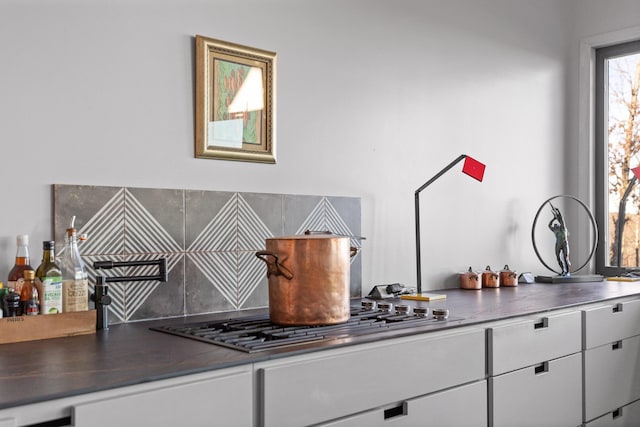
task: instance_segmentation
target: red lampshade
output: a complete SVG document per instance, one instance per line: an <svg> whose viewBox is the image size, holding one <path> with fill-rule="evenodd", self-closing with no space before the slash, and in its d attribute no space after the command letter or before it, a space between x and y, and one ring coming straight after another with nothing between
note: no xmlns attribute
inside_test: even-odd
<svg viewBox="0 0 640 427"><path fill-rule="evenodd" d="M472 177L481 182L482 182L485 169L485 165L482 163L468 156L466 156L462 171L466 174Z"/></svg>

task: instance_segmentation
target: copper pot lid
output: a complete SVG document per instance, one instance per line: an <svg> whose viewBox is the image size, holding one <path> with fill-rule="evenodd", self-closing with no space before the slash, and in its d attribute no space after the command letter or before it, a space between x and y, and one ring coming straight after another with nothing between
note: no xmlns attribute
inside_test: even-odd
<svg viewBox="0 0 640 427"><path fill-rule="evenodd" d="M287 236L275 237L266 238L266 240L292 239L297 240L323 239L338 238L356 239L361 240L366 240L366 238L361 236L354 236L350 235L338 234L328 231L306 230L304 234Z"/></svg>

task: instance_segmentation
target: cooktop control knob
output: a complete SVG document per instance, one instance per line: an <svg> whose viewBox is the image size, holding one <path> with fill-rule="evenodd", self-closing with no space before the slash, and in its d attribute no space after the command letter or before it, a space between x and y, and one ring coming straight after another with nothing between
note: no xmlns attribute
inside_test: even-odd
<svg viewBox="0 0 640 427"><path fill-rule="evenodd" d="M392 308L393 305L391 303L385 302L380 302L379 304L378 302L378 307L379 311L386 312L390 312Z"/></svg>
<svg viewBox="0 0 640 427"><path fill-rule="evenodd" d="M413 311L415 316L418 317L427 317L429 313L429 308L427 307L415 307Z"/></svg>
<svg viewBox="0 0 640 427"><path fill-rule="evenodd" d="M435 308L432 311L433 317L437 320L444 320L448 318L449 316L449 309Z"/></svg>
<svg viewBox="0 0 640 427"><path fill-rule="evenodd" d="M396 314L409 314L410 312L410 307L407 305L401 304L397 304L395 308Z"/></svg>
<svg viewBox="0 0 640 427"><path fill-rule="evenodd" d="M368 311L373 310L376 308L376 303L373 301L362 301L361 304L363 309Z"/></svg>

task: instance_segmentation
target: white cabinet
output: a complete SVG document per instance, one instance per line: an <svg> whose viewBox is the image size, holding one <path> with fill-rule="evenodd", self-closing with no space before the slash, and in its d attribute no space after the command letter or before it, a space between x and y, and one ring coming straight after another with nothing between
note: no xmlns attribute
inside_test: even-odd
<svg viewBox="0 0 640 427"><path fill-rule="evenodd" d="M197 426L248 426L253 423L251 398L252 392L252 374L248 369L215 371L203 377L184 377L177 383L159 381L154 389L137 391L123 389L115 396L107 398L102 397L98 399L73 406L73 425L77 427L104 427L129 425L163 427L173 427L181 425Z"/></svg>
<svg viewBox="0 0 640 427"><path fill-rule="evenodd" d="M258 425L268 427L302 426L326 422L380 408L391 409L386 417L401 419L404 411L421 405L411 400L450 387L485 380L485 334L483 329L459 329L452 331L437 332L404 338L390 339L371 344L366 344L256 364L258 378L260 417ZM461 402L454 398L448 400L444 394L445 405L442 409L454 412L460 407ZM475 424L482 425L486 423L486 417L482 416ZM375 418L379 420L379 414L367 414Z"/></svg>
<svg viewBox="0 0 640 427"><path fill-rule="evenodd" d="M167 427L186 425L197 427L204 426L251 426L253 422L253 377L251 365L242 367L225 369L114 389L14 408L0 411L0 427L15 427L48 422L70 417L71 425L78 427L125 426L130 425L142 426Z"/></svg>
<svg viewBox="0 0 640 427"><path fill-rule="evenodd" d="M476 427L480 425L486 425L487 415L487 385L485 380L457 387L418 398L408 400L390 407L379 408L363 413L320 425L322 427L412 427L416 426L433 427Z"/></svg>
<svg viewBox="0 0 640 427"><path fill-rule="evenodd" d="M610 304L601 305L583 310L584 326L584 349L592 348L636 335L640 335L640 300L635 300L619 301L615 301Z"/></svg>
<svg viewBox="0 0 640 427"><path fill-rule="evenodd" d="M607 418L606 414L614 414L620 423L623 417L628 425L640 425L640 418L637 411L628 410L624 417L619 416L621 408L640 398L640 300L632 300L603 305L583 310L584 326L584 421L588 422L595 419Z"/></svg>
<svg viewBox="0 0 640 427"><path fill-rule="evenodd" d="M493 410L492 415L493 426L529 426L533 427L544 426L577 426L581 424L582 402L582 385L581 378L582 372L581 353L575 354L552 360L497 376L489 379Z"/></svg>
<svg viewBox="0 0 640 427"><path fill-rule="evenodd" d="M632 403L619 408L596 419L585 424L585 427L637 427L640 419L640 401L636 401Z"/></svg>
<svg viewBox="0 0 640 427"><path fill-rule="evenodd" d="M581 338L582 334L581 321L581 314L578 310L569 312L555 313L544 315L527 317L499 324L488 328L487 332L488 348L488 365L489 375L497 375L581 351Z"/></svg>
<svg viewBox="0 0 640 427"><path fill-rule="evenodd" d="M546 315L530 316L493 325L487 328L487 339L489 382L489 425L497 427L554 425L552 426L579 426L582 421L582 397L581 312L573 311L550 313Z"/></svg>

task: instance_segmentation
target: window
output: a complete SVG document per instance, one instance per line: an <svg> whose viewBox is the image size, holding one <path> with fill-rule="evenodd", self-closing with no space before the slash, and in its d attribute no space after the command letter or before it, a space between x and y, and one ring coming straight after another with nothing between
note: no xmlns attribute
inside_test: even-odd
<svg viewBox="0 0 640 427"><path fill-rule="evenodd" d="M595 185L596 199L595 205L599 234L596 256L596 265L598 273L610 276L636 273L640 278L640 181L640 78L640 40L596 49L595 61L595 143L596 181Z"/></svg>

